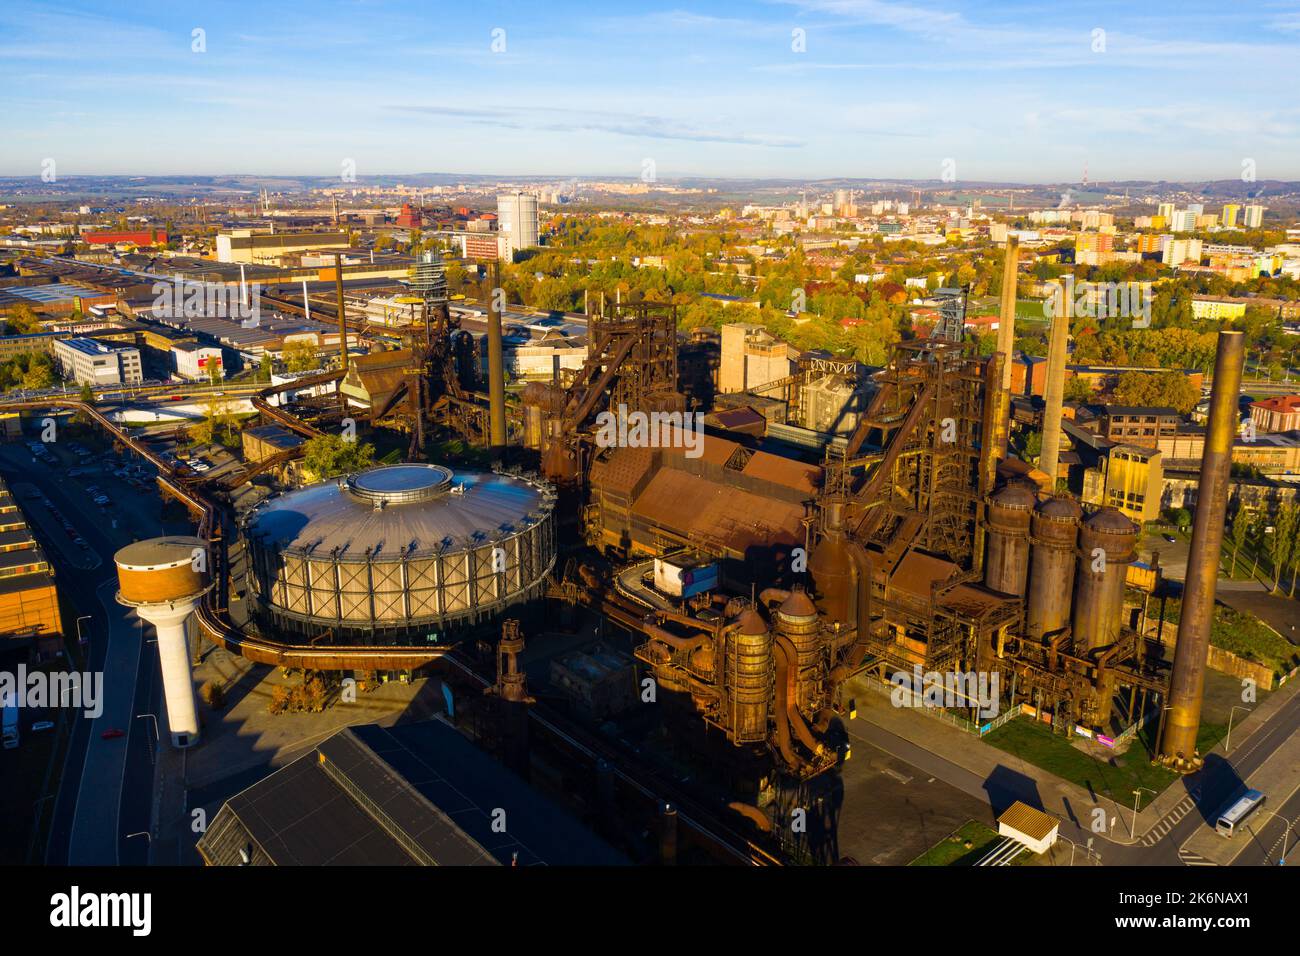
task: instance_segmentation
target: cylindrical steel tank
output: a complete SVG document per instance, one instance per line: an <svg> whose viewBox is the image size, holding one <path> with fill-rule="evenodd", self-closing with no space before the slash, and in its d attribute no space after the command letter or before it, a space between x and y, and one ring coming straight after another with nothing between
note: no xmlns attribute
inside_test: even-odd
<svg viewBox="0 0 1300 956"><path fill-rule="evenodd" d="M854 596L853 567L843 529L843 502L829 501L823 511L823 532L807 564L817 597L817 606L830 622L850 626Z"/></svg>
<svg viewBox="0 0 1300 956"><path fill-rule="evenodd" d="M1057 632L1068 626L1075 571L1076 546L1081 509L1073 499L1065 496L1047 498L1038 504L1031 518L1031 555L1026 618L1026 635L1032 639L1039 639Z"/></svg>
<svg viewBox="0 0 1300 956"><path fill-rule="evenodd" d="M798 703L805 709L811 706L817 675L817 668L820 658L820 622L816 607L803 589L794 589L775 612L777 630L791 641L797 652L799 677L798 682Z"/></svg>
<svg viewBox="0 0 1300 956"><path fill-rule="evenodd" d="M985 567L985 585L993 590L1022 597L1025 593L1029 569L1029 537L1031 517L1037 501L1036 495L1023 484L1013 483L1005 486L989 498L987 512L987 543Z"/></svg>
<svg viewBox="0 0 1300 956"><path fill-rule="evenodd" d="M762 616L753 607L745 609L728 630L726 658L730 692L731 728L736 743L762 742L767 739L768 705L771 694L772 666L772 637Z"/></svg>
<svg viewBox="0 0 1300 956"><path fill-rule="evenodd" d="M115 556L118 571L121 597L129 605L160 603L197 596L206 589L208 581L208 546L204 540L191 536L172 535L135 542L119 550Z"/></svg>
<svg viewBox="0 0 1300 956"><path fill-rule="evenodd" d="M1119 638L1122 621L1123 599L1127 565L1133 560L1139 526L1117 509L1105 506L1082 523L1079 538L1079 549L1073 607L1073 631L1077 648L1085 651L1113 644Z"/></svg>
<svg viewBox="0 0 1300 956"><path fill-rule="evenodd" d="M555 496L550 486L517 477L472 471L456 472L438 465L406 464L380 467L271 498L256 507L244 523L252 597L283 631L314 636L329 627L338 638L354 637L373 642L377 632L395 638L456 621L480 619L539 592L556 556L552 514Z"/></svg>

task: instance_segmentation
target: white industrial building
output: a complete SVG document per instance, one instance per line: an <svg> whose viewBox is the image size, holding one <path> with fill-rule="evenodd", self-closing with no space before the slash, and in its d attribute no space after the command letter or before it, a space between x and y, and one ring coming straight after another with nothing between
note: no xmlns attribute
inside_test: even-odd
<svg viewBox="0 0 1300 956"><path fill-rule="evenodd" d="M52 344L54 357L62 376L81 384L98 385L105 384L138 384L143 381L140 353L137 348L85 338L72 338L65 340L54 340Z"/></svg>

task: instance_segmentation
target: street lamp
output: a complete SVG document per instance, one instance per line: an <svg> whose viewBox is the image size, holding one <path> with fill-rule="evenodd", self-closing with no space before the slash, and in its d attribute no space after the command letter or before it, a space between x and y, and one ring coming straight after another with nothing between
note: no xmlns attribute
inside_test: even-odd
<svg viewBox="0 0 1300 956"><path fill-rule="evenodd" d="M146 838L147 842L151 845L152 839L150 832L141 831L125 835L125 839L142 836Z"/></svg>
<svg viewBox="0 0 1300 956"><path fill-rule="evenodd" d="M152 713L144 713L146 714L136 715L138 719L150 719L152 723L155 736L155 746L160 749L160 735L156 715ZM154 762L154 752L155 748L151 747L150 749L151 763Z"/></svg>
<svg viewBox="0 0 1300 956"><path fill-rule="evenodd" d="M1096 854L1092 849L1092 843L1095 838L1090 837L1084 849L1086 858L1090 859L1095 856L1099 866L1101 861L1100 854ZM1072 867L1076 849L1078 848L1078 844L1074 841L1058 832L1058 838L1064 840L1070 844L1072 848L1070 857L1070 861L1068 865Z"/></svg>
<svg viewBox="0 0 1300 956"><path fill-rule="evenodd" d="M1260 808L1259 811L1282 820L1286 827L1283 838L1282 851L1277 865L1285 865L1285 861L1291 826L1291 821L1285 817L1283 817L1275 811Z"/></svg>
<svg viewBox="0 0 1300 956"><path fill-rule="evenodd" d="M1240 705L1234 705L1231 709L1227 734L1225 744L1225 753L1229 752L1231 748L1231 735L1233 723L1233 719L1236 709L1242 709L1249 712L1250 708Z"/></svg>
<svg viewBox="0 0 1300 956"><path fill-rule="evenodd" d="M1140 798L1140 793L1144 790L1153 794L1153 796L1158 796L1158 792L1146 787L1139 786L1138 788L1132 791L1135 797L1133 812L1133 821L1131 829L1131 835L1136 837L1136 819L1138 811L1138 805Z"/></svg>
<svg viewBox="0 0 1300 956"><path fill-rule="evenodd" d="M75 620L79 644L79 646L84 647L87 643L85 638L82 633L81 624L82 620L93 620L93 615L82 615Z"/></svg>

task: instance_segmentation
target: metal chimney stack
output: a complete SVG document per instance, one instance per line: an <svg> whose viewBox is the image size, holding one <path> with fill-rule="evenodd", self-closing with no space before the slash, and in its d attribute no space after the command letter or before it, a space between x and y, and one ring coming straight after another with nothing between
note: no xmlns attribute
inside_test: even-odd
<svg viewBox="0 0 1300 956"><path fill-rule="evenodd" d="M1010 398L1012 379L1012 359L1014 350L1018 265L1018 237L1007 236L1002 285L1001 306L996 350L1003 356L1001 387L997 397L997 411L995 441L995 453L998 458L1004 457L1009 434Z"/></svg>
<svg viewBox="0 0 1300 956"><path fill-rule="evenodd" d="M1239 404L1244 354L1244 335L1236 331L1221 331L1219 335L1206 436L1199 481L1165 725L1158 750L1162 763L1187 772L1202 765L1197 746L1218 571L1230 486L1231 454L1239 419Z"/></svg>
<svg viewBox="0 0 1300 956"><path fill-rule="evenodd" d="M506 444L506 429L502 329L502 311L504 307L504 292L500 283L500 269L498 261L493 267L494 286L489 304L487 344L488 349L489 419L490 434L489 443L494 454L500 455Z"/></svg>
<svg viewBox="0 0 1300 956"><path fill-rule="evenodd" d="M1055 491L1058 470L1067 347L1072 313L1073 283L1063 281L1060 305L1054 312L1049 341L1041 449L1039 468L1046 474L1048 481L1046 490L1050 493Z"/></svg>
<svg viewBox="0 0 1300 956"><path fill-rule="evenodd" d="M345 304L342 271L342 254L335 253L335 273L337 312L340 340L340 354L341 368L344 373L348 372L349 364Z"/></svg>

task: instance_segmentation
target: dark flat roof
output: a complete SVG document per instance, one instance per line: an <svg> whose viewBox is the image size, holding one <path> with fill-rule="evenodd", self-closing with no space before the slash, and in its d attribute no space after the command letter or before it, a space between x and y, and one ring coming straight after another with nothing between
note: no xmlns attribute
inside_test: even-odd
<svg viewBox="0 0 1300 956"><path fill-rule="evenodd" d="M604 865L626 863L624 858L551 801L439 719L384 728L371 724L342 730L307 754L228 800L199 844L214 864L238 864L238 854L250 841L256 845L258 859L281 865L511 865ZM504 832L493 832L496 810L504 810Z"/></svg>

